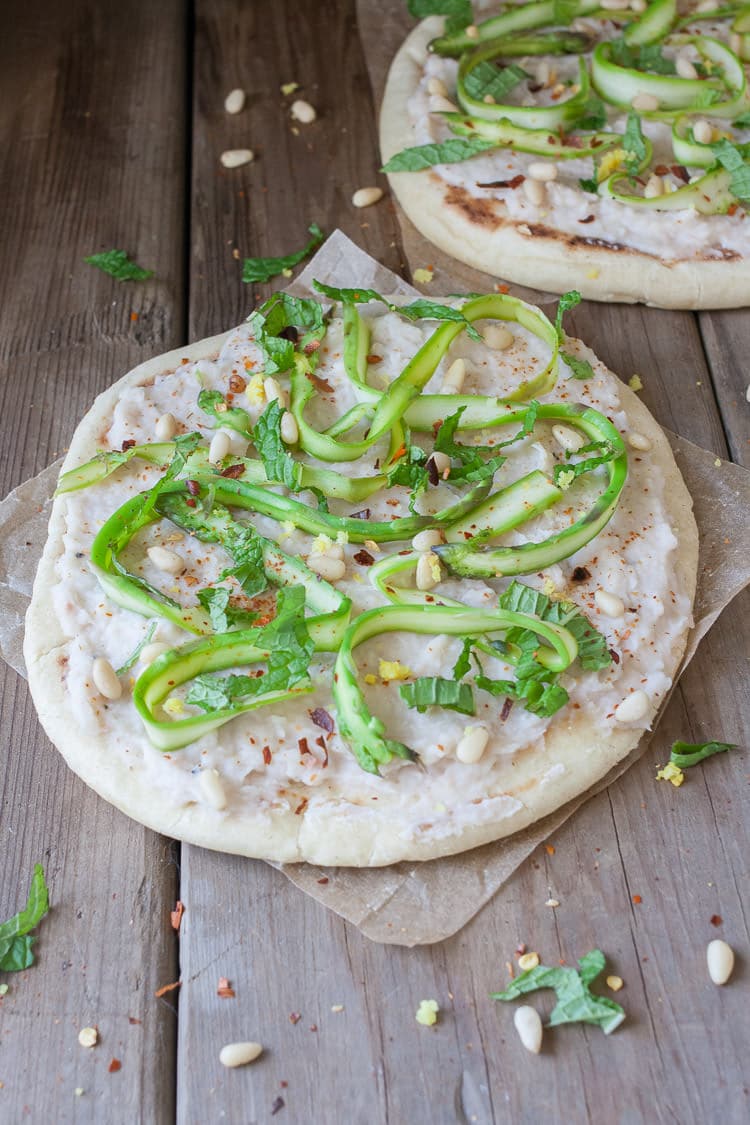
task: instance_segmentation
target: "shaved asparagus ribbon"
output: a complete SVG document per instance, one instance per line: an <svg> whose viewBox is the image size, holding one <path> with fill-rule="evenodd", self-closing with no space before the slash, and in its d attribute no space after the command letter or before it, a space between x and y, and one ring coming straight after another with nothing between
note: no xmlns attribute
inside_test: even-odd
<svg viewBox="0 0 750 1125"><path fill-rule="evenodd" d="M216 634L203 606L184 606L150 584L123 561L137 553L137 535L158 520L167 520L200 541L218 544L237 562L248 534L259 547L266 580L276 586L304 586L308 613L305 623L315 652L338 652L334 694L339 706L339 730L365 769L375 771L393 756L411 758L411 751L385 738L381 723L367 712L356 678L353 649L368 638L387 631L437 632L476 637L480 648L492 634L519 627L534 631L540 640L538 663L559 672L576 658L576 641L568 630L528 615L490 609L474 610L454 600L402 586L419 558L413 549L386 557L371 568L371 580L392 604L366 613L350 624L351 600L272 540L251 531L236 515L243 510L310 534L344 538L354 543L403 543L425 528L441 528L445 542L433 549L451 572L499 576L534 572L573 553L596 535L611 518L626 476L626 455L620 435L606 418L591 408L560 403L523 405L523 400L552 390L557 377L561 332L540 312L505 294L471 298L462 308L465 320L441 323L383 392L368 385L369 326L351 304L344 308L344 367L358 404L321 432L306 423L302 412L316 390L308 357L297 351L291 375L291 409L298 421L302 448L320 460L339 463L360 456L380 441L388 442L387 462L396 463L406 450L394 448L411 431L434 435L446 417L462 409L455 432L522 426L515 441L538 423L564 422L610 451L605 489L577 521L543 541L505 547L491 542L560 502L565 490L540 469L496 490L491 477L470 483L464 494L440 511L382 520L334 514L270 489L266 466L251 457L227 457L221 465L210 464L206 444L189 451L178 475L171 476L176 443L143 444L99 456L61 476L58 494L94 485L136 458L168 473L150 488L128 499L106 521L92 543L91 560L97 577L110 601L149 618L162 617L200 638L161 655L136 680L133 699L151 742L163 751L183 747L251 709L284 701L311 689L304 676L286 690L254 695L221 710L178 718L163 706L173 692L202 674L262 663L268 656L259 627ZM506 397L422 393L457 335L472 321L487 318L513 321L534 333L548 346L549 359ZM358 502L387 486L387 472L350 478L328 469L300 464L300 490L312 488L334 499ZM369 427L365 437L346 438L361 422ZM221 475L229 463L231 476Z"/></svg>

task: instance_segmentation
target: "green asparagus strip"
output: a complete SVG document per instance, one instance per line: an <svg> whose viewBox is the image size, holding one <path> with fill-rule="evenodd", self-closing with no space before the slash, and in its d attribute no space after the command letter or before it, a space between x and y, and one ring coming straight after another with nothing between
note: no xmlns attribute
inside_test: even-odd
<svg viewBox="0 0 750 1125"><path fill-rule="evenodd" d="M459 64L457 80L457 98L463 110L477 118L493 121L507 120L513 125L530 129L546 129L570 126L582 115L590 93L589 75L586 62L580 58L576 92L552 105L528 107L510 103L501 104L487 103L471 95L467 88L467 80L476 67L497 57L503 53L503 45L491 42L463 56Z"/></svg>
<svg viewBox="0 0 750 1125"><path fill-rule="evenodd" d="M542 0L542 2L519 4L508 9L500 15L487 20L478 25L478 42L482 43L508 36L515 32L550 26L559 26L560 22L558 4L553 0ZM449 35L444 35L432 41L429 49L442 56L456 57L477 46L477 39L467 35L465 29ZM566 14L570 19L591 14L597 11L600 7L598 0L572 0L566 7Z"/></svg>
<svg viewBox="0 0 750 1125"><path fill-rule="evenodd" d="M445 112L440 115L446 120L454 133L461 136L478 136L484 139L495 141L498 146L557 160L579 159L599 154L614 146L623 144L622 134L604 131L576 134L574 143L558 133L549 131L547 127L540 128L523 126L508 115L499 120L486 120L476 115L471 115Z"/></svg>
<svg viewBox="0 0 750 1125"><path fill-rule="evenodd" d="M677 16L677 7L676 0L652 0L644 12L625 29L623 37L629 46L638 46L652 44L664 38L669 32Z"/></svg>

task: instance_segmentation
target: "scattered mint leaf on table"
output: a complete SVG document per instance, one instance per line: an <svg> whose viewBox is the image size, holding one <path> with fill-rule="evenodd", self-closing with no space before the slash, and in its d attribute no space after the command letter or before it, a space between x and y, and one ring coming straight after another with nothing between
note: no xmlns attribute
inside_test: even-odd
<svg viewBox="0 0 750 1125"><path fill-rule="evenodd" d="M540 989L552 988L557 996L557 1003L551 1013L547 1026L551 1027L566 1023L584 1022L598 1026L608 1035L625 1020L624 1008L608 998L597 996L590 991L590 985L604 970L605 958L602 952L594 949L579 960L579 970L569 967L548 967L541 965L526 971L512 981L504 991L491 994L491 998L504 1001L513 1000Z"/></svg>
<svg viewBox="0 0 750 1125"><path fill-rule="evenodd" d="M117 280L122 281L143 281L153 276L154 271L145 269L139 266L128 257L127 253L123 250L112 249L107 251L89 256L83 259L88 264L93 265Z"/></svg>
<svg viewBox="0 0 750 1125"><path fill-rule="evenodd" d="M290 270L302 261L318 247L325 240L325 234L317 223L312 223L308 229L311 238L301 250L279 257L269 257L247 258L243 260L242 281L248 283L264 283L281 274L285 270Z"/></svg>

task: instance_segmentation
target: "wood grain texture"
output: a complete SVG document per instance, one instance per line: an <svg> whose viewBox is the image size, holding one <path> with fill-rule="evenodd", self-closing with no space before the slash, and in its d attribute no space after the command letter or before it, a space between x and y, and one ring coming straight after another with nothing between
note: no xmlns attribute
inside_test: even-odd
<svg viewBox="0 0 750 1125"><path fill-rule="evenodd" d="M94 395L135 363L178 342L183 331L183 281L185 20L182 5L172 0L156 8L142 1L124 7L109 0L101 4L5 4L0 49L0 187L4 216L0 229L0 411L3 421L0 487L8 489L58 456ZM4 977L10 991L0 1002L0 1119L72 1122L166 1122L172 1119L175 1014L152 993L176 974L176 941L167 916L177 883L173 846L110 809L71 774L41 732L23 680L2 669L0 769L0 918L8 917L24 903L33 862L43 861L50 886L52 909L40 928L36 964L26 973ZM83 262L84 255L118 246L157 271L155 281L123 286ZM85 1025L98 1025L101 1045L90 1051L77 1044L78 1031ZM110 1059L120 1059L122 1070L109 1074Z"/></svg>

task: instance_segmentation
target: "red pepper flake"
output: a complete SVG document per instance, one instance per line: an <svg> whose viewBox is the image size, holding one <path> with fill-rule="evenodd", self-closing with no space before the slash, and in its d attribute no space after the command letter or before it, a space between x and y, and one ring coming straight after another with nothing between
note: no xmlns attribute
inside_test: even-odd
<svg viewBox="0 0 750 1125"><path fill-rule="evenodd" d="M641 895L637 894L636 894L632 896L632 902L635 904L640 904L642 903L642 899Z"/></svg>
<svg viewBox="0 0 750 1125"><path fill-rule="evenodd" d="M177 900L174 910L170 912L170 919L172 928L177 932L179 931L184 910L184 905L181 900Z"/></svg>
<svg viewBox="0 0 750 1125"><path fill-rule="evenodd" d="M307 739L306 737L302 737L298 739L298 744L300 755L311 754Z"/></svg>
<svg viewBox="0 0 750 1125"><path fill-rule="evenodd" d="M133 439L127 439L123 441L122 446L121 445L122 452L125 452L132 448L136 445L136 441Z"/></svg>
<svg viewBox="0 0 750 1125"><path fill-rule="evenodd" d="M292 1012L289 1016L290 1022L294 1025L300 1021L301 1017L301 1013L297 1012Z"/></svg>
<svg viewBox="0 0 750 1125"><path fill-rule="evenodd" d="M230 375L228 382L229 390L234 393L240 393L245 390L247 385L246 381L242 376L235 372Z"/></svg>
<svg viewBox="0 0 750 1125"><path fill-rule="evenodd" d="M510 287L509 285L502 283L495 286L496 291L501 294L505 294L509 293Z"/></svg>
<svg viewBox="0 0 750 1125"><path fill-rule="evenodd" d="M355 562L363 566L371 566L375 561L373 556L365 549L361 549L355 553L353 557Z"/></svg>
<svg viewBox="0 0 750 1125"><path fill-rule="evenodd" d="M548 844L544 847L548 855L554 855L556 850L554 845Z"/></svg>
<svg viewBox="0 0 750 1125"><path fill-rule="evenodd" d="M195 499L188 497L185 502L187 506L193 508L197 507L197 503Z"/></svg>
<svg viewBox="0 0 750 1125"><path fill-rule="evenodd" d="M271 764L272 758L272 754L269 746L263 746L262 752L264 764L267 766Z"/></svg>
<svg viewBox="0 0 750 1125"><path fill-rule="evenodd" d="M271 1108L271 1114L272 1116L279 1112L285 1105L284 1099L279 1095L274 1101Z"/></svg>
<svg viewBox="0 0 750 1125"><path fill-rule="evenodd" d="M660 164L655 166L654 173L661 176L668 174L669 170L668 165Z"/></svg>
<svg viewBox="0 0 750 1125"><path fill-rule="evenodd" d="M517 946L515 951L518 956L522 955L526 952L527 948L526 943L519 943Z"/></svg>
<svg viewBox="0 0 750 1125"><path fill-rule="evenodd" d="M155 997L159 998L170 992L179 988L182 982L179 979L178 981L165 985L156 990L154 994Z"/></svg>
<svg viewBox="0 0 750 1125"><path fill-rule="evenodd" d="M309 1031L312 1032L317 1032L318 1028L317 1024L313 1024L309 1026Z"/></svg>
<svg viewBox="0 0 750 1125"><path fill-rule="evenodd" d="M129 1023L129 1024L134 1025L141 1025L142 1021L141 1020L131 1016L128 1017Z"/></svg>
<svg viewBox="0 0 750 1125"><path fill-rule="evenodd" d="M369 354L365 357L368 364L376 364L382 362L382 356L375 354Z"/></svg>
<svg viewBox="0 0 750 1125"><path fill-rule="evenodd" d="M737 212L738 208L738 204L734 201L727 209L727 215L733 216Z"/></svg>
<svg viewBox="0 0 750 1125"><path fill-rule="evenodd" d="M673 175L684 183L688 183L690 178L689 172L684 166L675 164L670 167L670 169Z"/></svg>
<svg viewBox="0 0 750 1125"><path fill-rule="evenodd" d="M244 466L240 464L235 464L229 466L221 471L220 475L225 478L237 479L243 475L244 470Z"/></svg>
<svg viewBox="0 0 750 1125"><path fill-rule="evenodd" d="M300 803L294 811L294 815L301 815L305 810L308 804L308 798L304 797Z"/></svg>
<svg viewBox="0 0 750 1125"><path fill-rule="evenodd" d="M513 705L513 701L510 697L506 697L500 714L500 721L505 722L509 716Z"/></svg>
<svg viewBox="0 0 750 1125"><path fill-rule="evenodd" d="M198 481L189 479L185 482L188 493L193 496L198 496L200 493L200 485Z"/></svg>
<svg viewBox="0 0 750 1125"><path fill-rule="evenodd" d="M120 1060L116 1058L112 1058L108 1067L109 1073L114 1073L120 1070L122 1066L122 1064Z"/></svg>
<svg viewBox="0 0 750 1125"><path fill-rule="evenodd" d="M333 393L335 389L328 381L317 375L311 372L305 372L306 377L319 392L328 393Z"/></svg>
<svg viewBox="0 0 750 1125"><path fill-rule="evenodd" d="M316 737L316 745L320 747L324 754L324 760L322 761L321 768L326 768L328 765L328 750L325 741L322 736Z"/></svg>
<svg viewBox="0 0 750 1125"><path fill-rule="evenodd" d="M323 708L316 708L309 712L312 722L317 726L325 730L327 733L332 734L334 730L334 721L330 714Z"/></svg>
<svg viewBox="0 0 750 1125"><path fill-rule="evenodd" d="M577 221L581 224L587 224L593 222L596 217L592 214L591 214Z"/></svg>
<svg viewBox="0 0 750 1125"><path fill-rule="evenodd" d="M309 356L315 352L320 348L321 344L320 340L314 339L306 344L303 349L304 354Z"/></svg>
<svg viewBox="0 0 750 1125"><path fill-rule="evenodd" d="M134 311L130 313L130 318L131 322L134 322L138 320L139 316L140 315L136 312Z"/></svg>
<svg viewBox="0 0 750 1125"><path fill-rule="evenodd" d="M222 998L235 998L235 991L231 988L229 979L225 977L220 977L219 980L217 990L217 995Z"/></svg>
<svg viewBox="0 0 750 1125"><path fill-rule="evenodd" d="M722 924L723 920L722 916L717 914L713 914L710 919L710 923L714 926L719 926Z"/></svg>
<svg viewBox="0 0 750 1125"><path fill-rule="evenodd" d="M608 650L612 660L616 664L620 664L620 657L616 650L611 648Z"/></svg>
<svg viewBox="0 0 750 1125"><path fill-rule="evenodd" d="M326 885L330 882L328 877L322 877L317 880L318 884L322 885Z"/></svg>

